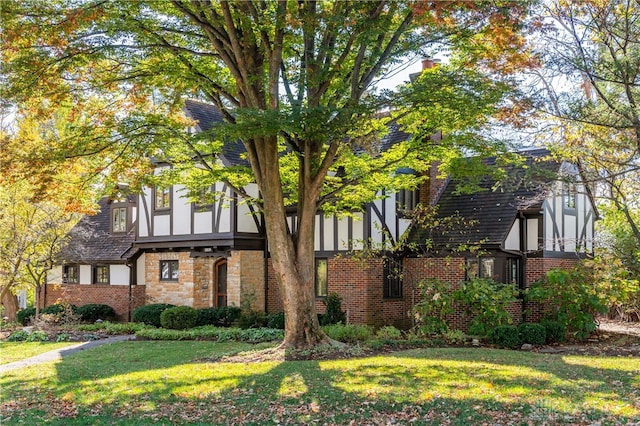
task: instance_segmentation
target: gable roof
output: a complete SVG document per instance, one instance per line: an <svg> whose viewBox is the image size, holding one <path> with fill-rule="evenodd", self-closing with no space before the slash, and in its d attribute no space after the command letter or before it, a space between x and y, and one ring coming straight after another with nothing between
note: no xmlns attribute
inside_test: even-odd
<svg viewBox="0 0 640 426"><path fill-rule="evenodd" d="M86 215L71 229L69 242L63 248L58 257L60 261L67 263L122 263L133 254L131 250L135 237L135 230L131 229L123 233L111 233L111 201L106 197L99 201L99 212L95 215Z"/></svg>
<svg viewBox="0 0 640 426"><path fill-rule="evenodd" d="M561 164L549 157L549 152L546 148L519 152L526 160L526 167L517 167L512 165L501 167L507 177L499 184L496 179L490 176L483 177L479 184L480 190L470 194L457 193L462 182L453 179L446 182L437 203L437 219L456 217L459 223L452 224L450 229L435 229L428 224L415 226L410 232L409 238L412 243L423 244L428 241L441 248L448 247L455 248L462 244L481 244L485 246L499 246L506 238L517 216L520 211L539 212L543 202L557 176ZM485 159L486 164L496 166L496 157Z"/></svg>
<svg viewBox="0 0 640 426"><path fill-rule="evenodd" d="M214 106L214 105L194 100L189 99L185 101L185 109L188 115L193 119L197 121L197 129L201 132L210 132L215 126L224 122L223 116L219 109ZM249 167L249 163L244 156L246 150L243 144L239 139L234 141L226 141L223 146L220 155L221 159L226 166L233 166L237 165Z"/></svg>

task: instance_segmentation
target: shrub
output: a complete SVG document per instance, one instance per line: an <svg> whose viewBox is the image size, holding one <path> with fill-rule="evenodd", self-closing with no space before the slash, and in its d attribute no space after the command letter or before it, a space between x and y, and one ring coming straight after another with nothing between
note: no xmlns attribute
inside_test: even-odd
<svg viewBox="0 0 640 426"><path fill-rule="evenodd" d="M161 327L168 329L180 330L189 329L195 327L197 319L197 310L191 307L185 306L179 306L175 307L171 307L166 309L161 313L160 317Z"/></svg>
<svg viewBox="0 0 640 426"><path fill-rule="evenodd" d="M342 323L346 323L346 315L344 311L342 311L341 306L342 299L341 299L340 295L334 292L329 294L323 301L325 308L325 312L321 320L322 320L321 325L326 325Z"/></svg>
<svg viewBox="0 0 640 426"><path fill-rule="evenodd" d="M150 328L143 329L136 332L136 337L153 340L209 340L221 342L232 341L240 341L254 343L266 342L284 339L284 334L282 330L260 328L243 330L236 328L220 328L212 326L203 326L187 330L173 330Z"/></svg>
<svg viewBox="0 0 640 426"><path fill-rule="evenodd" d="M448 330L442 334L442 338L449 344L454 345L461 345L465 344L467 340L467 336L460 330Z"/></svg>
<svg viewBox="0 0 640 426"><path fill-rule="evenodd" d="M224 307L220 307L202 308L197 310L198 317L197 318L197 326L213 325L223 327L228 327L238 320L242 312L242 311L239 307L231 306L226 306Z"/></svg>
<svg viewBox="0 0 640 426"><path fill-rule="evenodd" d="M285 317L284 312L280 312L282 313L276 313L267 315L267 327L273 329L285 330Z"/></svg>
<svg viewBox="0 0 640 426"><path fill-rule="evenodd" d="M402 339L402 332L398 329L392 326L384 326L377 330L375 334L376 338L385 340Z"/></svg>
<svg viewBox="0 0 640 426"><path fill-rule="evenodd" d="M512 325L501 325L494 328L490 331L488 335L490 342L504 348L508 348L513 349L517 348L521 346L522 342L519 331L517 327Z"/></svg>
<svg viewBox="0 0 640 426"><path fill-rule="evenodd" d="M534 345L541 345L545 344L546 340L546 331L544 326L540 324L534 323L523 323L518 326L518 331L519 331L522 342Z"/></svg>
<svg viewBox="0 0 640 426"><path fill-rule="evenodd" d="M571 270L553 269L548 272L544 280L536 283L527 290L527 299L538 302L550 307L547 318L564 324L568 331L573 333L574 337L579 340L584 340L598 328L594 317L600 313L606 313L608 309L606 295L601 293L597 284L590 278L588 270L579 266Z"/></svg>
<svg viewBox="0 0 640 426"><path fill-rule="evenodd" d="M346 343L356 343L360 341L365 341L370 339L373 335L371 327L363 325L359 325L351 324L347 325L339 324L334 324L330 325L322 326L323 331L332 339Z"/></svg>
<svg viewBox="0 0 640 426"><path fill-rule="evenodd" d="M87 304L77 308L76 313L80 316L82 321L93 322L99 319L104 320L112 319L115 317L115 313L114 309L110 306L105 304Z"/></svg>
<svg viewBox="0 0 640 426"><path fill-rule="evenodd" d="M481 279L477 278L466 282L458 289L453 292L454 300L460 304L465 310L466 314L470 317L469 329L469 333L473 335L486 336L494 327L511 323L511 318L507 311L507 305L515 299L516 291L512 285L499 283L489 279Z"/></svg>
<svg viewBox="0 0 640 426"><path fill-rule="evenodd" d="M136 308L133 312L133 321L155 326L156 327L161 327L161 321L160 317L163 311L167 309L176 306L171 304L151 304Z"/></svg>
<svg viewBox="0 0 640 426"><path fill-rule="evenodd" d="M257 328L261 328L266 326L267 320L266 314L265 313L252 310L243 310L238 320L238 326L243 329Z"/></svg>
<svg viewBox="0 0 640 426"><path fill-rule="evenodd" d="M108 321L105 321L100 323L86 324L82 324L75 327L80 331L90 331L94 332L99 331L106 334L111 335L135 334L137 331L151 327L143 323L137 323L133 322L125 323L112 323Z"/></svg>
<svg viewBox="0 0 640 426"><path fill-rule="evenodd" d="M29 334L26 330L18 330L14 332L7 338L7 341L12 342L25 341L27 338Z"/></svg>
<svg viewBox="0 0 640 426"><path fill-rule="evenodd" d="M80 317L76 312L78 308L74 304L62 303L47 306L41 310L41 314L39 321L41 326L45 326L53 324L60 325L69 325L76 324L80 321Z"/></svg>
<svg viewBox="0 0 640 426"><path fill-rule="evenodd" d="M27 325L35 315L36 313L36 308L34 307L30 307L28 308L22 309L17 312L16 317L17 321L21 324L23 325Z"/></svg>
<svg viewBox="0 0 640 426"><path fill-rule="evenodd" d="M441 334L448 330L449 326L446 320L446 315L453 312L453 297L450 291L450 286L446 281L435 279L422 279L417 283L420 293L420 300L415 306L413 311L416 322L418 332L424 335Z"/></svg>
<svg viewBox="0 0 640 426"><path fill-rule="evenodd" d="M546 343L560 343L565 341L567 332L566 326L560 322L547 319L541 320L541 324L545 329Z"/></svg>

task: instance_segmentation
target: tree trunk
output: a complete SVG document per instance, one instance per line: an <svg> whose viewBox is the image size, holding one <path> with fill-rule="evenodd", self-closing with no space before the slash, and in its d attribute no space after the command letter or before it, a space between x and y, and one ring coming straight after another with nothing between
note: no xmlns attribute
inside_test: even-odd
<svg viewBox="0 0 640 426"><path fill-rule="evenodd" d="M19 308L17 296L13 294L8 286L3 287L1 294L1 301L4 308L4 316L8 318L9 321L16 321L16 315Z"/></svg>

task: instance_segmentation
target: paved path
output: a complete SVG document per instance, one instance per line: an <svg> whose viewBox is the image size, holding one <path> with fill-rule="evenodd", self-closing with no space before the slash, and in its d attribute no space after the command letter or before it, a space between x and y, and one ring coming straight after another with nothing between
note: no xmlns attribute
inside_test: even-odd
<svg viewBox="0 0 640 426"><path fill-rule="evenodd" d="M21 360L6 364L0 365L0 374L17 369L26 367L46 362L58 360L64 357L78 352L87 349L102 345L111 343L131 340L135 340L135 335L118 335L112 337L86 342L71 344L69 346L60 348Z"/></svg>

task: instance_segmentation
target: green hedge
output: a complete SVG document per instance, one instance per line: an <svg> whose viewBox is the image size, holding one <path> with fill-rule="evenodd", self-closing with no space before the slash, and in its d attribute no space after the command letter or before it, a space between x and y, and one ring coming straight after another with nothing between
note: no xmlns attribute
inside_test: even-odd
<svg viewBox="0 0 640 426"><path fill-rule="evenodd" d="M203 326L185 330L149 329L140 330L135 334L139 338L153 340L209 340L221 342L232 341L239 341L253 343L267 342L281 340L285 337L283 330L264 328L245 329L233 328L220 328L212 326Z"/></svg>
<svg viewBox="0 0 640 426"><path fill-rule="evenodd" d="M518 326L518 331L519 331L522 342L534 345L541 345L545 344L546 340L546 331L544 326L540 324L536 323L523 323Z"/></svg>
<svg viewBox="0 0 640 426"><path fill-rule="evenodd" d="M36 308L34 307L30 307L28 308L22 309L17 312L16 317L17 321L21 324L26 326L36 314Z"/></svg>
<svg viewBox="0 0 640 426"><path fill-rule="evenodd" d="M231 306L227 306L223 307L202 308L197 310L197 320L196 325L199 326L211 325L223 327L228 327L238 320L242 312L239 307Z"/></svg>
<svg viewBox="0 0 640 426"><path fill-rule="evenodd" d="M114 309L110 306L105 304L87 304L77 308L76 313L80 316L82 321L90 322L94 322L98 320L107 320L115 318L115 313Z"/></svg>
<svg viewBox="0 0 640 426"><path fill-rule="evenodd" d="M175 305L169 304L151 304L149 305L145 305L135 309L133 312L132 318L134 322L138 322L157 327L161 327L161 319L160 317L163 311L169 308L175 307Z"/></svg>
<svg viewBox="0 0 640 426"><path fill-rule="evenodd" d="M370 326L350 324L349 325L337 324L329 325L322 326L322 330L331 338L338 341L346 343L355 343L365 341L371 339L373 335L373 330Z"/></svg>
<svg viewBox="0 0 640 426"><path fill-rule="evenodd" d="M490 342L500 347L514 349L520 347L522 344L522 342L519 331L517 327L512 325L502 325L496 327L489 331L488 337Z"/></svg>
<svg viewBox="0 0 640 426"><path fill-rule="evenodd" d="M181 330L193 328L196 324L198 314L196 309L186 306L179 306L175 307L170 307L161 312L160 318L161 326L167 329Z"/></svg>

